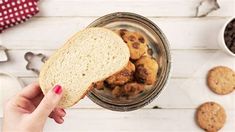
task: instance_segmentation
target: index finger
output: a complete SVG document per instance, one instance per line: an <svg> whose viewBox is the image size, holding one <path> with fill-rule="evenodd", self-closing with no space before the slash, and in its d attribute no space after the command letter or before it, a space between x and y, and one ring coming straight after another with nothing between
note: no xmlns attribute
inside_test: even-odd
<svg viewBox="0 0 235 132"><path fill-rule="evenodd" d="M19 95L29 99L31 99L42 93L42 92L38 83L34 82L36 83L33 83L29 85L24 88L22 88L24 89L20 91Z"/></svg>

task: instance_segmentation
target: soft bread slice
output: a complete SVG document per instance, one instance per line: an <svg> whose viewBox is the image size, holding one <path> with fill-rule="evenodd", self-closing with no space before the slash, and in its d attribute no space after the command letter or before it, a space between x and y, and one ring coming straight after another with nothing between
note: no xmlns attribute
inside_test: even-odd
<svg viewBox="0 0 235 132"><path fill-rule="evenodd" d="M39 80L40 86L44 94L46 93L57 84L61 85L63 89L63 96L59 104L60 107L65 108L73 106L77 102L86 94L90 87L92 83L98 81L103 80L108 77L123 69L127 64L129 60L130 55L129 50L127 46L119 36L110 30L103 28L88 28L82 31L81 31L76 34L70 39L67 42L64 46L56 51L43 66L40 73Z"/></svg>

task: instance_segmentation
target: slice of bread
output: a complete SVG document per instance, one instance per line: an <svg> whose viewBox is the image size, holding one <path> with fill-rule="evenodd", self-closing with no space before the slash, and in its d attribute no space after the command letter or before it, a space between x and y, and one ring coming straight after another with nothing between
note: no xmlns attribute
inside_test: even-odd
<svg viewBox="0 0 235 132"><path fill-rule="evenodd" d="M76 34L70 39L67 42L64 46L56 51L43 66L40 73L39 80L40 86L44 94L48 92L54 85L58 84L62 86L63 90L63 96L59 104L60 107L65 108L73 106L77 102L86 94L90 87L92 83L98 81L103 80L108 77L123 69L127 64L129 60L130 55L129 50L127 46L119 36L112 31L104 28L88 28L82 31L81 31Z"/></svg>

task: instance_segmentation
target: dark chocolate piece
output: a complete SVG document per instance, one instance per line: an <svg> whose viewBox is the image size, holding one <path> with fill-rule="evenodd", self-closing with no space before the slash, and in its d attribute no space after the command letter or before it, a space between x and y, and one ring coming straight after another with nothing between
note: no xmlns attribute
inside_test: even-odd
<svg viewBox="0 0 235 132"><path fill-rule="evenodd" d="M232 21L228 23L225 29L224 35L224 39L225 43L229 50L235 54L235 19L232 20Z"/></svg>

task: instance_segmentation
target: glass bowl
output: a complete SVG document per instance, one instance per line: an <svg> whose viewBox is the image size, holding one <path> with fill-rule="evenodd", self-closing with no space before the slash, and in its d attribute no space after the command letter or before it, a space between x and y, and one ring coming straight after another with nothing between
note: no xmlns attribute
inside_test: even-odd
<svg viewBox="0 0 235 132"><path fill-rule="evenodd" d="M169 44L165 36L158 26L148 19L144 17L137 14L126 12L118 12L116 13L109 14L99 18L90 24L88 27L104 27L113 30L122 29L126 29L130 31L136 31L141 33L147 38L149 47L151 48L153 53L153 57L157 60L159 67L157 76L157 80L154 85L146 86L146 90L142 93L135 96L132 96L128 98L124 97L119 97L119 98L112 96L111 91L106 88L103 90L92 89L88 94L88 97L94 102L100 106L107 109L115 111L130 111L138 109L148 104L155 98L156 98L166 85L167 81L169 80L169 76L171 67L171 57L170 53Z"/></svg>

